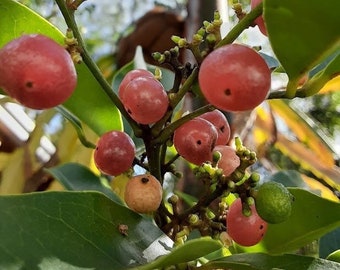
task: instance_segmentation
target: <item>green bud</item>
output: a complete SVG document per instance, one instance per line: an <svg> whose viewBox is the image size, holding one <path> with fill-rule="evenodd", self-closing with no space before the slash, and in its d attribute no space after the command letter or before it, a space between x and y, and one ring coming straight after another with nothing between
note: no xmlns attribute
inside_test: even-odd
<svg viewBox="0 0 340 270"><path fill-rule="evenodd" d="M174 174L176 178L181 179L183 177L183 173L182 173L178 171L177 170Z"/></svg>
<svg viewBox="0 0 340 270"><path fill-rule="evenodd" d="M172 37L171 35L171 40L176 44L180 43L179 42L182 38L178 36L174 35Z"/></svg>
<svg viewBox="0 0 340 270"><path fill-rule="evenodd" d="M215 173L216 169L213 167L212 166L210 163L203 163L202 167L204 168L205 172L206 172L211 176L213 176Z"/></svg>
<svg viewBox="0 0 340 270"><path fill-rule="evenodd" d="M255 183L259 182L260 180L260 174L256 172L252 172L250 176L250 180Z"/></svg>
<svg viewBox="0 0 340 270"><path fill-rule="evenodd" d="M214 151L213 154L212 158L213 162L213 164L217 164L219 160L220 160L222 155L221 154L219 151Z"/></svg>
<svg viewBox="0 0 340 270"><path fill-rule="evenodd" d="M164 54L162 54L158 52L154 52L153 54L152 52L152 56L156 62L157 61L159 63L163 63L165 61L165 57Z"/></svg>
<svg viewBox="0 0 340 270"><path fill-rule="evenodd" d="M154 76L157 80L161 80L162 78L162 70L160 68L156 67L155 72L155 76Z"/></svg>
<svg viewBox="0 0 340 270"><path fill-rule="evenodd" d="M198 35L202 37L205 35L205 30L202 26L197 32L197 36Z"/></svg>
<svg viewBox="0 0 340 270"><path fill-rule="evenodd" d="M179 202L179 197L175 194L174 194L168 198L168 202L171 204L177 204L178 200Z"/></svg>
<svg viewBox="0 0 340 270"><path fill-rule="evenodd" d="M220 20L221 18L219 11L216 10L214 13L214 22L216 20Z"/></svg>
<svg viewBox="0 0 340 270"><path fill-rule="evenodd" d="M242 211L243 215L247 217L251 216L252 212L248 204L246 203L242 203Z"/></svg>
<svg viewBox="0 0 340 270"><path fill-rule="evenodd" d="M256 204L255 203L255 201L253 197L247 197L246 202L248 205L249 206Z"/></svg>
<svg viewBox="0 0 340 270"><path fill-rule="evenodd" d="M200 220L198 215L196 214L190 214L189 217L189 223L192 225L196 225L198 224Z"/></svg>
<svg viewBox="0 0 340 270"><path fill-rule="evenodd" d="M203 36L202 36L198 34L194 34L193 36L192 45L199 45L203 40Z"/></svg>

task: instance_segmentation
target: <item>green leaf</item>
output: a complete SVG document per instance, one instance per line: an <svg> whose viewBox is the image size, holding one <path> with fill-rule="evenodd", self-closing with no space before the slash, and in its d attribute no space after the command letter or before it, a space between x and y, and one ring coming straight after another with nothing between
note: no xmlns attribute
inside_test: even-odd
<svg viewBox="0 0 340 270"><path fill-rule="evenodd" d="M120 113L103 90L85 64L76 65L78 77L78 84L76 89L72 96L63 104L66 108L92 129L99 135L109 130L122 130L122 123ZM24 34L35 33L39 33L48 36L63 45L64 35L55 27L43 18L31 10L15 1L9 0L0 0L0 30L1 28L0 43L1 47L8 42Z"/></svg>
<svg viewBox="0 0 340 270"><path fill-rule="evenodd" d="M292 213L288 220L279 224L269 224L267 232L262 242L263 246L268 253L274 254L278 254L295 251L303 246L308 244L340 226L340 204L320 197L308 191L296 188L288 188L294 197Z"/></svg>
<svg viewBox="0 0 340 270"><path fill-rule="evenodd" d="M272 47L276 55L291 79L298 77L307 71L333 52L339 49L340 43L340 19L339 14L340 2L337 0L330 0L321 2L318 0L302 0L298 1L292 0L264 0L264 17Z"/></svg>
<svg viewBox="0 0 340 270"><path fill-rule="evenodd" d="M319 92L325 84L337 75L340 74L340 49L338 53L327 65L322 70L317 73L309 80L307 82L300 91L304 93L306 96L310 96L315 94Z"/></svg>
<svg viewBox="0 0 340 270"><path fill-rule="evenodd" d="M186 242L182 245L176 247L176 248L172 249L171 253L160 257L151 263L142 267L137 267L136 270L144 270L163 269L168 266L175 265L182 263L186 263L192 261L193 261L222 248L222 246L220 242L212 239L208 237L204 237L199 239L194 239Z"/></svg>
<svg viewBox="0 0 340 270"><path fill-rule="evenodd" d="M321 1L317 0L264 0L264 19L266 23L269 38L273 51L289 76L290 82L286 88L291 88L294 93L286 93L290 95L295 93L299 78L301 77L328 56L336 51L340 49L340 18L339 14L340 2L336 0Z"/></svg>
<svg viewBox="0 0 340 270"><path fill-rule="evenodd" d="M327 261L328 260L334 261L340 263L340 250L337 250L335 251L328 255L330 256L327 257Z"/></svg>
<svg viewBox="0 0 340 270"><path fill-rule="evenodd" d="M245 254L238 254L230 256L214 261L210 262L197 269L203 270L218 269L241 270L260 270L273 269L296 270L335 270L340 268L340 264L338 263L322 259L297 255L289 254L278 256L271 256L266 254L254 253L252 254L249 253Z"/></svg>
<svg viewBox="0 0 340 270"><path fill-rule="evenodd" d="M55 177L67 190L74 191L98 191L103 193L115 202L122 204L121 199L113 192L109 186L104 185L101 178L93 173L89 168L80 164L76 163L67 163L52 168L46 169L49 173Z"/></svg>
<svg viewBox="0 0 340 270"><path fill-rule="evenodd" d="M144 264L155 259L156 257L167 253L165 247L172 243L154 224L151 220L136 213L121 205L114 202L99 192L46 192L0 197L0 269L111 269L120 270L136 264ZM123 224L128 226L127 235L122 234L118 228Z"/></svg>

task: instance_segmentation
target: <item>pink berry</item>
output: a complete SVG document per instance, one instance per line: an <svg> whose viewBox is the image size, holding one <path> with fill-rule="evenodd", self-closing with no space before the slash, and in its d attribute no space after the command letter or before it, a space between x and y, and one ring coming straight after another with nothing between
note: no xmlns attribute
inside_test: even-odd
<svg viewBox="0 0 340 270"><path fill-rule="evenodd" d="M110 131L103 134L98 140L94 154L94 159L95 163L99 170L106 174L116 176L126 171L132 167L135 154L135 146L132 140L126 133L119 131Z"/></svg>
<svg viewBox="0 0 340 270"><path fill-rule="evenodd" d="M211 52L203 61L201 65L198 77L200 86L202 93L208 102L220 109L226 111L241 111L252 110L266 99L270 88L271 80L271 73L264 59L254 50L246 46L237 44L231 44L219 48Z"/></svg>
<svg viewBox="0 0 340 270"><path fill-rule="evenodd" d="M124 106L126 110L130 115L132 119L141 124L145 124L145 125L154 123L160 120L165 114L168 108L169 104L169 100L166 92L163 86L159 81L154 78L148 77L139 77L134 79L125 87L124 96L122 101Z"/></svg>
<svg viewBox="0 0 340 270"><path fill-rule="evenodd" d="M14 98L24 106L34 109L47 109L59 105L67 100L71 95L75 89L77 82L77 76L75 68L69 53L59 44L53 40L45 36L37 34L25 35L11 41L0 50L0 85L8 95Z"/></svg>
<svg viewBox="0 0 340 270"><path fill-rule="evenodd" d="M185 159L193 164L200 165L204 162L208 161L212 161L212 151L215 145L217 137L217 131L215 127L208 121L202 118L197 117L185 123L175 130L173 140L174 145L178 153Z"/></svg>

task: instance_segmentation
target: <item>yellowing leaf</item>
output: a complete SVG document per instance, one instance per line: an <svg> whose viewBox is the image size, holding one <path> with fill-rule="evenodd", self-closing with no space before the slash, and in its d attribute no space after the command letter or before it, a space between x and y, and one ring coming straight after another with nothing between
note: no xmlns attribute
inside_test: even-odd
<svg viewBox="0 0 340 270"><path fill-rule="evenodd" d="M275 146L283 153L291 158L295 162L299 164L304 169L313 173L317 177L324 180L327 184L335 189L339 190L340 186L340 171L338 167L334 165L333 166L329 166L321 162L319 156L316 156L314 152L299 142L295 142L291 141L281 134L278 134L278 137Z"/></svg>
<svg viewBox="0 0 340 270"><path fill-rule="evenodd" d="M326 83L322 89L321 89L319 93L322 94L324 94L330 92L339 91L340 89L340 75L339 75L334 78Z"/></svg>
<svg viewBox="0 0 340 270"><path fill-rule="evenodd" d="M339 202L339 198L328 188L324 185L318 181L314 179L303 174L301 174L301 176L303 180L311 189L315 190L319 190L321 193L321 197L337 202Z"/></svg>
<svg viewBox="0 0 340 270"><path fill-rule="evenodd" d="M295 135L298 139L309 147L313 152L312 154L317 156L318 160L325 166L332 168L334 165L334 160L332 151L329 148L324 141L307 122L284 101L282 100L270 100L269 103L273 111L283 119L289 128L293 131Z"/></svg>

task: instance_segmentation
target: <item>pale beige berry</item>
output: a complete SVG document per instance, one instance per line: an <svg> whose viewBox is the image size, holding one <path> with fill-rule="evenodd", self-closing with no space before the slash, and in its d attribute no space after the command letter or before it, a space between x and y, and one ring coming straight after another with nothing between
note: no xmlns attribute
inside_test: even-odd
<svg viewBox="0 0 340 270"><path fill-rule="evenodd" d="M130 208L136 212L141 213L149 213L157 210L162 200L162 187L159 181L155 177L150 174L141 174L143 175L138 175L131 178L126 185L124 199L129 208Z"/></svg>

